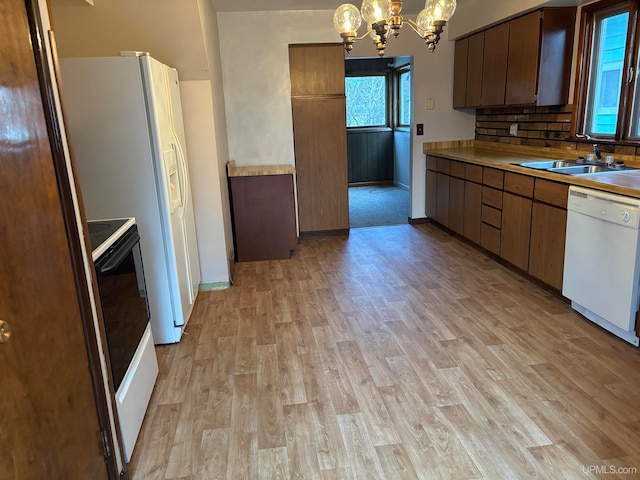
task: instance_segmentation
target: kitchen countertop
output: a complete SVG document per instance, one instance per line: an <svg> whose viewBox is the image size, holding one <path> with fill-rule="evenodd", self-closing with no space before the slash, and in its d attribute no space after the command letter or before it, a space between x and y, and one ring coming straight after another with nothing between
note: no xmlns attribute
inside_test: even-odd
<svg viewBox="0 0 640 480"><path fill-rule="evenodd" d="M295 169L293 165L288 165L284 164L280 165L267 165L245 166L236 166L234 161L230 161L227 165L228 177L258 176L273 175L282 175L295 174Z"/></svg>
<svg viewBox="0 0 640 480"><path fill-rule="evenodd" d="M563 183L601 190L631 197L640 198L640 170L592 173L577 176L561 174L513 165L521 162L552 159L557 160L575 160L578 156L586 153L570 150L552 149L488 143L489 142L462 141L424 144L424 153L484 166L527 175ZM628 166L640 167L640 158L625 156L623 159Z"/></svg>

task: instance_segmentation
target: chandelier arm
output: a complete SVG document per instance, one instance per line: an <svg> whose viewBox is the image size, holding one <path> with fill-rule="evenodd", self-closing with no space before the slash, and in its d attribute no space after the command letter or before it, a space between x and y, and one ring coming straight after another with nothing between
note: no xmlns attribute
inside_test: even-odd
<svg viewBox="0 0 640 480"><path fill-rule="evenodd" d="M374 29L369 29L360 37L355 37L354 40L355 41L363 40L365 38L370 35L370 34L373 30Z"/></svg>
<svg viewBox="0 0 640 480"><path fill-rule="evenodd" d="M416 22L411 19L405 17L403 23L409 25L410 28L419 36L424 39L426 36L427 32L425 32L420 28Z"/></svg>

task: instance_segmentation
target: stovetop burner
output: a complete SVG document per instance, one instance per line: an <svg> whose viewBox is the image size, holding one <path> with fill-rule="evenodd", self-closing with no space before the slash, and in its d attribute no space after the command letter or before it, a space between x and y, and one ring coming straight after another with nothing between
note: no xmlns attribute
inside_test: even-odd
<svg viewBox="0 0 640 480"><path fill-rule="evenodd" d="M93 252L100 247L105 242L119 229L130 220L125 218L123 219L115 219L92 221L88 221L89 238L92 250Z"/></svg>

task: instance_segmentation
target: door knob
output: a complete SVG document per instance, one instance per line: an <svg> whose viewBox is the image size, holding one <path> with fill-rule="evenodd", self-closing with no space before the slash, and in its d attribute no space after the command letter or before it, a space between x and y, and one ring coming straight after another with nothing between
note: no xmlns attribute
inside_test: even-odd
<svg viewBox="0 0 640 480"><path fill-rule="evenodd" d="M0 344L5 343L9 340L11 333L10 325L6 322L4 320L0 320Z"/></svg>

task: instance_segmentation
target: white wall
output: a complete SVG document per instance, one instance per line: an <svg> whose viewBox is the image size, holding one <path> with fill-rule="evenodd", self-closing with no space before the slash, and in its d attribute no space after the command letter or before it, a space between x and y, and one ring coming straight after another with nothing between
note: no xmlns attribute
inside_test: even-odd
<svg viewBox="0 0 640 480"><path fill-rule="evenodd" d="M331 25L333 11L283 11L269 12L218 13L230 158L240 165L295 164L291 112L288 45L295 43L334 43L342 41ZM474 137L475 114L452 110L453 66L454 43L442 40L433 54L429 52L423 42L407 27L398 39L390 40L387 56L413 55L414 59L414 123L424 123L425 136L412 136L412 218L424 218L425 178L425 159L422 149L423 142L446 140L469 139ZM372 41L367 39L355 45L352 57L376 56ZM426 110L425 106L427 97L434 98L434 110Z"/></svg>

